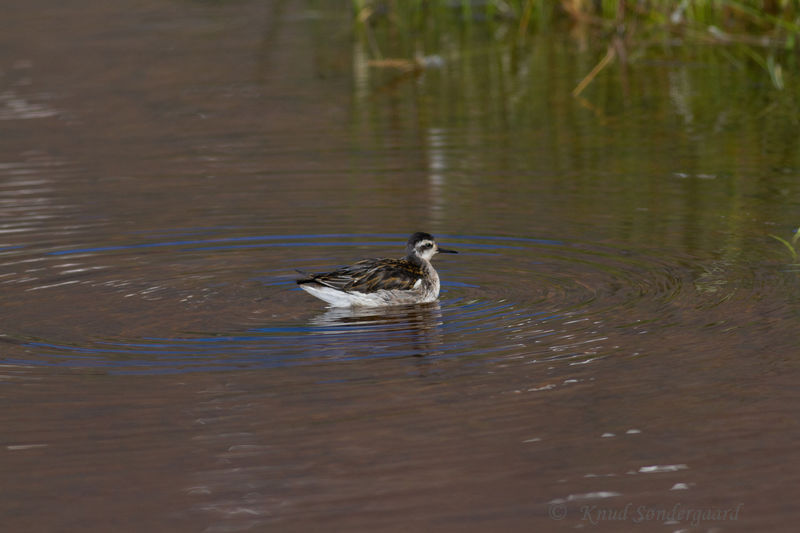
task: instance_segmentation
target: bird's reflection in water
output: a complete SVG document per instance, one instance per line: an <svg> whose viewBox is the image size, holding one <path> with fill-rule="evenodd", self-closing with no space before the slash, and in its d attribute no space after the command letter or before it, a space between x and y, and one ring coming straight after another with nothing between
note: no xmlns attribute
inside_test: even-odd
<svg viewBox="0 0 800 533"><path fill-rule="evenodd" d="M433 356L443 353L442 311L439 302L428 303L423 304L370 308L331 308L310 320L310 325L316 335L320 335L319 340L325 343L329 356L334 352L339 356L356 359L364 358L408 356Z"/></svg>

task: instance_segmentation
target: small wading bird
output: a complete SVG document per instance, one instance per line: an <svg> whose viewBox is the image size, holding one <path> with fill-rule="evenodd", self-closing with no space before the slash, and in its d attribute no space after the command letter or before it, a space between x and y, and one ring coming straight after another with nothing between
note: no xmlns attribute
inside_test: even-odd
<svg viewBox="0 0 800 533"><path fill-rule="evenodd" d="M406 246L406 257L399 259L366 259L328 273L308 274L306 278L297 280L297 284L305 291L335 307L347 307L356 306L373 307L404 304L429 303L436 300L440 291L439 276L430 261L436 253L457 253L456 251L439 248L431 234L418 232L410 236Z"/></svg>

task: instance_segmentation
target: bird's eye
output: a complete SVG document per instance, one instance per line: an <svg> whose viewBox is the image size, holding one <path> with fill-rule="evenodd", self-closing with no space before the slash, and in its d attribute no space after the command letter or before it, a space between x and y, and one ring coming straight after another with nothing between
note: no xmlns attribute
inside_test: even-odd
<svg viewBox="0 0 800 533"><path fill-rule="evenodd" d="M428 249L432 247L432 244L430 243L426 243L421 246L421 249Z"/></svg>

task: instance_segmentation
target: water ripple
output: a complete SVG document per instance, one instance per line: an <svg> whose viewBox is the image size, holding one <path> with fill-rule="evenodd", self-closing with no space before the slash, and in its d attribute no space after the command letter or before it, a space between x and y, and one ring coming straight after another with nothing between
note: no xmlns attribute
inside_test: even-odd
<svg viewBox="0 0 800 533"><path fill-rule="evenodd" d="M120 298L140 300L141 316L127 316L131 328L142 333L108 338L40 338L34 330L13 335L23 350L4 360L8 364L96 369L122 373L159 373L316 365L368 360L416 358L526 364L563 362L580 365L617 353L619 335L644 333L653 314L668 315L673 305L686 292L691 269L642 252L552 239L470 235L439 235L440 241L459 250L461 255L436 260L443 282L442 300L434 304L383 309L328 309L295 288L293 268L318 271L364 256L387 254L401 246L405 236L392 234L272 235L237 235L237 227L164 230L149 234L163 239L140 241L142 235L132 235L127 243L33 250L22 245L0 250L9 255L0 274L0 283L15 291L34 292L56 298L67 298L79 291L96 293L109 302L105 309L120 305ZM188 315L205 325L199 330L184 320ZM146 304L156 300L163 306L161 313ZM90 308L79 312L85 319L94 318ZM319 249L322 254L307 254L307 249Z"/></svg>

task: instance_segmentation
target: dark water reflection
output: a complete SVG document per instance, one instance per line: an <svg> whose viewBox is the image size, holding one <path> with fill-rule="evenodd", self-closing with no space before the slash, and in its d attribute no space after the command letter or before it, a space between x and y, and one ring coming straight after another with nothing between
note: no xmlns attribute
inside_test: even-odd
<svg viewBox="0 0 800 533"><path fill-rule="evenodd" d="M349 10L296 2L72 3L69 9L45 0L9 7L0 25L0 279L1 516L8 531L232 531L385 530L524 531L582 527L608 531L794 531L798 516L798 336L800 278L787 252L769 233L789 238L797 223L800 166L792 94L776 94L752 71L698 50L682 61L644 60L601 75L577 101L568 94L604 51L583 51L570 37L542 36L521 47L481 32L455 39L425 31L416 42L379 26L373 43L388 57L437 56L438 67L411 76L370 65L370 44L353 36ZM397 256L410 231L428 230L461 254L435 258L444 290L438 303L381 310L330 310L295 287L295 269L318 271L369 256ZM656 513L678 508L713 513L700 521ZM711 516L723 509L739 509L735 520Z"/></svg>

